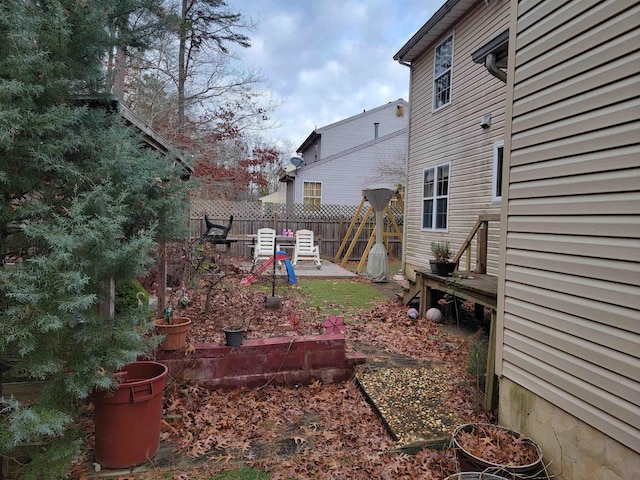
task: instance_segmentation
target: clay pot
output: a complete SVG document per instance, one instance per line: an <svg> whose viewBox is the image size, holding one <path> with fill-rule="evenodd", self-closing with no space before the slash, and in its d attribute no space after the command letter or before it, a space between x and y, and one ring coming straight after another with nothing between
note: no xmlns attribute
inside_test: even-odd
<svg viewBox="0 0 640 480"><path fill-rule="evenodd" d="M186 338L191 322L190 318L182 317L173 317L170 324L169 324L166 319L158 319L154 320L157 333L166 336L160 346L161 350L178 350L184 348L186 345Z"/></svg>

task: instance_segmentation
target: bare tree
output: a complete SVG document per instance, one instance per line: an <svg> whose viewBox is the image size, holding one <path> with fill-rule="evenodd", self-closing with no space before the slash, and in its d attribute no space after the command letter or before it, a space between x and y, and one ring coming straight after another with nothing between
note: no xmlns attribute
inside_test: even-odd
<svg viewBox="0 0 640 480"><path fill-rule="evenodd" d="M382 183L396 185L405 185L407 173L406 166L406 150L398 151L386 158L378 158L372 167L370 175L364 179L366 185L380 184Z"/></svg>
<svg viewBox="0 0 640 480"><path fill-rule="evenodd" d="M178 98L178 124L181 129L184 124L186 106L189 100L196 98L203 99L213 96L218 96L226 90L245 84L253 79L246 78L223 82L219 82L224 76L218 67L225 65L224 56L233 55L230 47L236 45L246 48L250 46L250 38L241 32L254 28L240 13L230 12L224 0L181 0L177 27L178 41L178 76L177 80ZM208 72L201 68L205 63L203 56L214 57L215 61L207 60L206 63L212 67ZM201 86L198 90L188 94L187 83ZM195 78L194 82L188 81Z"/></svg>

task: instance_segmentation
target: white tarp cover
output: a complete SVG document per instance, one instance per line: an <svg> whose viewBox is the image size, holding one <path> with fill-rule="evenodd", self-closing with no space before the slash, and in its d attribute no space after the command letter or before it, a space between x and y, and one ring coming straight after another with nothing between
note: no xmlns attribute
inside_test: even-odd
<svg viewBox="0 0 640 480"><path fill-rule="evenodd" d="M364 197L372 206L376 213L376 242L369 253L367 263L367 276L374 282L387 282L388 263L387 252L383 239L383 212L396 192L396 187L380 185L370 187L362 191Z"/></svg>

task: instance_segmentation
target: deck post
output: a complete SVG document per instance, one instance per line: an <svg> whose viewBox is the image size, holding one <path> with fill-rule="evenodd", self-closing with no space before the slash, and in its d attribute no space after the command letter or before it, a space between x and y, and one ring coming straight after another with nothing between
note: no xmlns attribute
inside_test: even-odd
<svg viewBox="0 0 640 480"><path fill-rule="evenodd" d="M489 412L494 410L497 405L497 401L498 397L495 370L496 342L496 314L495 310L491 310L491 318L486 370L485 387L485 396L484 400L485 406L485 411Z"/></svg>
<svg viewBox="0 0 640 480"><path fill-rule="evenodd" d="M429 309L431 301L431 287L427 283L422 275L419 274L418 279L419 279L420 289L419 315L419 318L425 318L426 311Z"/></svg>
<svg viewBox="0 0 640 480"><path fill-rule="evenodd" d="M482 221L478 229L477 235L476 266L475 273L486 274L487 266L487 254L488 232L488 224L486 221Z"/></svg>

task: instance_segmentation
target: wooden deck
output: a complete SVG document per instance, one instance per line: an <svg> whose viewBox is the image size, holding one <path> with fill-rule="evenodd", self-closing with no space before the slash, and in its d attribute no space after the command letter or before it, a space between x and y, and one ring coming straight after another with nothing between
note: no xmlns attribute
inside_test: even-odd
<svg viewBox="0 0 640 480"><path fill-rule="evenodd" d="M495 311L497 307L497 293L498 277L486 274L466 273L461 274L457 273L450 277L439 276L424 270L416 270L416 282L420 289L420 316L423 317L425 313L431 305L431 290L434 289L453 294L457 297L466 299L490 308Z"/></svg>

